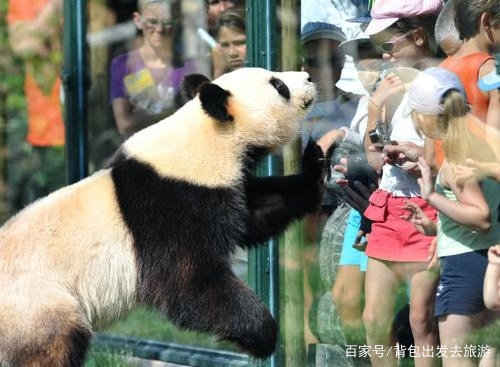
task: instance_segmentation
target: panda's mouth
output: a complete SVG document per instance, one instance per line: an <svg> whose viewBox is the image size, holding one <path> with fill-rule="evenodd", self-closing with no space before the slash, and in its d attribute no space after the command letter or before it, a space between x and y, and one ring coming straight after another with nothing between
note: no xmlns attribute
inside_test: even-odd
<svg viewBox="0 0 500 367"><path fill-rule="evenodd" d="M315 98L311 98L309 99L304 99L304 102L302 106L303 109L306 109L313 103L314 99Z"/></svg>

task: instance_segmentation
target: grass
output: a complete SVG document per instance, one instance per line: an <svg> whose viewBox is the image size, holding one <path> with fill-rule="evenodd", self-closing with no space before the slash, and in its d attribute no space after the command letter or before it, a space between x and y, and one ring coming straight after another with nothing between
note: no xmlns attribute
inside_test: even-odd
<svg viewBox="0 0 500 367"><path fill-rule="evenodd" d="M214 336L185 330L181 330L173 325L168 321L162 318L155 312L143 308L139 308L128 315L126 319L116 322L103 332L119 335L160 341L213 349L219 349L233 351L238 351L231 343L225 342L219 342ZM126 362L126 357L131 355L130 351L123 351L118 353L113 353L109 350L94 346L90 351L86 360L85 367L131 367L131 364Z"/></svg>
<svg viewBox="0 0 500 367"><path fill-rule="evenodd" d="M93 348L90 352L84 365L84 367L131 367L130 364L126 363L125 360L126 353L122 354L114 354L107 350Z"/></svg>
<svg viewBox="0 0 500 367"><path fill-rule="evenodd" d="M114 324L104 332L134 337L146 339L152 339L162 341L214 349L236 350L230 343L220 342L213 336L197 332L182 330L174 326L168 321L161 317L155 312L143 308L139 308L133 312L125 319Z"/></svg>

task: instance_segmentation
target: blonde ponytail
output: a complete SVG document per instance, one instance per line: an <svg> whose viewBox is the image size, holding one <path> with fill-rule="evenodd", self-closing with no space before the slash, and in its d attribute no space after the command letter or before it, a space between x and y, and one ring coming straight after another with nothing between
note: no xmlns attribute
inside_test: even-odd
<svg viewBox="0 0 500 367"><path fill-rule="evenodd" d="M438 118L438 124L442 127L446 134L443 140L443 148L446 159L451 163L464 163L466 158L472 156L472 139L467 124L467 116L469 109L463 96L457 90L450 90L442 97L442 101L444 109L443 113Z"/></svg>

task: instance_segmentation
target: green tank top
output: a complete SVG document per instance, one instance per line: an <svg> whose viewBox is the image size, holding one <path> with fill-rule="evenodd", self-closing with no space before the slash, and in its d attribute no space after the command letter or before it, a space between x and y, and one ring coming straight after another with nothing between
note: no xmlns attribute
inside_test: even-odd
<svg viewBox="0 0 500 367"><path fill-rule="evenodd" d="M485 179L480 182L481 188L486 201L490 208L491 229L487 232L479 232L471 229L459 224L440 212L438 212L438 232L437 236L439 257L455 255L487 248L495 244L500 243L500 228L499 217L500 195L500 184L494 180L490 179ZM452 190L441 185L438 174L435 187L436 192L453 201L458 201L456 196Z"/></svg>

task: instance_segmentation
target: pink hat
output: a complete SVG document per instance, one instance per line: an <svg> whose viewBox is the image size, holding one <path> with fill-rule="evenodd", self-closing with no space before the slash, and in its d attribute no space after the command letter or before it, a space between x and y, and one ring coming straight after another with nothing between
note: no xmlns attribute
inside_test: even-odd
<svg viewBox="0 0 500 367"><path fill-rule="evenodd" d="M422 15L438 15L443 6L443 0L375 0L370 13L372 19L365 31L366 34L371 35L378 33L390 26L401 18L407 18Z"/></svg>

